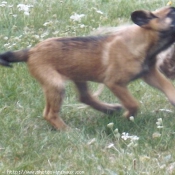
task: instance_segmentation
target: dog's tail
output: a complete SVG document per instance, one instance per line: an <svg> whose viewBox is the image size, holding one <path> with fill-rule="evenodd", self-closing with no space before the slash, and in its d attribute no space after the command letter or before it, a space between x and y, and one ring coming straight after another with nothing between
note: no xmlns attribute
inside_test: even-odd
<svg viewBox="0 0 175 175"><path fill-rule="evenodd" d="M15 52L10 51L0 54L0 65L2 65L7 67L11 67L13 66L9 63L22 62L27 62L27 61L29 57L29 49L23 49L25 50L13 51Z"/></svg>

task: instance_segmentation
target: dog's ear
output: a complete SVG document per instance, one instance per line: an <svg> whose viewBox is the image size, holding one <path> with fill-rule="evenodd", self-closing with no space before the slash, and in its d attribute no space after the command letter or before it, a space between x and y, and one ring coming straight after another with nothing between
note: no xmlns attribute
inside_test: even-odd
<svg viewBox="0 0 175 175"><path fill-rule="evenodd" d="M148 24L150 21L151 20L159 17L156 16L152 13L148 11L140 10L137 11L134 11L131 15L131 20L136 24L139 26L143 26Z"/></svg>

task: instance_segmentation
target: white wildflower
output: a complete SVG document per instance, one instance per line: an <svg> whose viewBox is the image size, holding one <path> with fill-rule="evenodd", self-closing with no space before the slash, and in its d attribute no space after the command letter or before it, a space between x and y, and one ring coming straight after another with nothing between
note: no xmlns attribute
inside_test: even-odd
<svg viewBox="0 0 175 175"><path fill-rule="evenodd" d="M86 25L82 24L81 23L80 28L85 28L85 26Z"/></svg>
<svg viewBox="0 0 175 175"><path fill-rule="evenodd" d="M48 32L44 32L41 36L41 38L43 38L48 35L50 34Z"/></svg>
<svg viewBox="0 0 175 175"><path fill-rule="evenodd" d="M8 40L8 37L4 37L4 40Z"/></svg>
<svg viewBox="0 0 175 175"><path fill-rule="evenodd" d="M123 132L121 138L126 141L127 140L129 140L129 142L127 146L128 148L133 147L133 148L138 146L137 142L139 139L139 137L135 135L132 135L134 136L127 134L129 133Z"/></svg>
<svg viewBox="0 0 175 175"><path fill-rule="evenodd" d="M160 118L158 119L157 120L161 125L162 123L162 118Z"/></svg>
<svg viewBox="0 0 175 175"><path fill-rule="evenodd" d="M27 11L26 12L25 10L24 15L29 16L30 13Z"/></svg>
<svg viewBox="0 0 175 175"><path fill-rule="evenodd" d="M108 124L107 127L111 129L113 129L114 123L112 123L112 122Z"/></svg>
<svg viewBox="0 0 175 175"><path fill-rule="evenodd" d="M0 7L5 7L7 5L3 4L0 4Z"/></svg>
<svg viewBox="0 0 175 175"><path fill-rule="evenodd" d="M115 144L111 143L107 146L108 149L109 147L109 149L114 147L114 145Z"/></svg>
<svg viewBox="0 0 175 175"><path fill-rule="evenodd" d="M75 13L75 14L70 16L70 19L75 22L78 21L76 22L80 22L82 17L86 16L83 14L79 14Z"/></svg>
<svg viewBox="0 0 175 175"><path fill-rule="evenodd" d="M34 6L31 5L19 4L18 3L17 7L19 10L20 11L24 11L24 15L28 16L30 13L30 8Z"/></svg>
<svg viewBox="0 0 175 175"><path fill-rule="evenodd" d="M7 2L6 1L2 1L2 4L7 4Z"/></svg>
<svg viewBox="0 0 175 175"><path fill-rule="evenodd" d="M123 132L121 137L124 141L125 140L129 139L129 135L130 134Z"/></svg>
<svg viewBox="0 0 175 175"><path fill-rule="evenodd" d="M159 109L159 111L163 112L172 113L172 110L166 109Z"/></svg>
<svg viewBox="0 0 175 175"><path fill-rule="evenodd" d="M121 138L124 140L126 140L130 139L131 141L135 141L139 140L139 137L135 135L131 136L130 137L129 133L123 132Z"/></svg>
<svg viewBox="0 0 175 175"><path fill-rule="evenodd" d="M49 22L46 22L42 25L44 26L48 26L49 24Z"/></svg>
<svg viewBox="0 0 175 175"><path fill-rule="evenodd" d="M119 133L118 129L117 127L114 131L115 134Z"/></svg>
<svg viewBox="0 0 175 175"><path fill-rule="evenodd" d="M31 6L23 4L19 4L18 3L17 8L19 8L20 11L29 11L29 7Z"/></svg>
<svg viewBox="0 0 175 175"><path fill-rule="evenodd" d="M132 141L136 141L139 140L139 137L134 135L135 136L130 136L130 138Z"/></svg>
<svg viewBox="0 0 175 175"><path fill-rule="evenodd" d="M4 43L4 47L9 47L10 45L10 43L6 43L5 45Z"/></svg>
<svg viewBox="0 0 175 175"><path fill-rule="evenodd" d="M59 34L59 31L55 31L51 34L55 35Z"/></svg>
<svg viewBox="0 0 175 175"><path fill-rule="evenodd" d="M104 14L102 11L98 10L96 10L96 12L102 15Z"/></svg>
<svg viewBox="0 0 175 175"><path fill-rule="evenodd" d="M114 131L114 133L115 137L119 139L120 138L120 134L118 130L118 129L117 127Z"/></svg>
<svg viewBox="0 0 175 175"><path fill-rule="evenodd" d="M11 15L15 18L17 17L17 14L15 14Z"/></svg>
<svg viewBox="0 0 175 175"><path fill-rule="evenodd" d="M39 39L40 38L39 35L35 35L33 36L35 39Z"/></svg>
<svg viewBox="0 0 175 175"><path fill-rule="evenodd" d="M47 21L49 22L46 22L42 25L45 26L49 26L53 25L53 22L51 21Z"/></svg>
<svg viewBox="0 0 175 175"><path fill-rule="evenodd" d="M130 116L129 119L130 121L134 121L134 117L132 116Z"/></svg>
<svg viewBox="0 0 175 175"><path fill-rule="evenodd" d="M157 119L157 120L156 124L158 129L164 128L163 127L163 123L162 118L161 118Z"/></svg>
<svg viewBox="0 0 175 175"><path fill-rule="evenodd" d="M165 128L162 126L157 126L158 130L159 129Z"/></svg>
<svg viewBox="0 0 175 175"><path fill-rule="evenodd" d="M13 39L17 42L20 42L21 41L20 37L16 37Z"/></svg>

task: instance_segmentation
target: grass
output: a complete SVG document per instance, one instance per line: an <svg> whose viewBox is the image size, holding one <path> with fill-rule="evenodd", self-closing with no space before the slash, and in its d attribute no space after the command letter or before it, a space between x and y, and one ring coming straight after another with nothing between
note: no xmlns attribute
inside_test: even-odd
<svg viewBox="0 0 175 175"><path fill-rule="evenodd" d="M0 174L69 174L102 175L131 175L158 174L162 175L175 174L175 127L174 108L167 101L164 95L139 80L130 84L129 88L132 93L141 103L140 110L137 117L133 122L129 122L122 117L122 112L111 116L105 115L90 108L80 108L73 85L68 83L66 89L66 94L62 108L61 115L68 125L72 127L72 131L68 132L57 132L42 118L42 111L44 107L44 100L41 88L38 84L29 74L25 64L20 63L15 65L12 69L1 67L0 72L1 77L0 82L0 126L1 130L0 135ZM15 50L33 46L40 41L49 37L64 36L82 36L87 35L94 29L100 26L116 26L121 24L130 22L130 13L137 9L145 9L152 10L166 5L167 1L132 0L128 1L124 0L100 0L88 1L84 0L48 1L39 0L17 1L10 0L6 3L0 2L0 40L1 38L0 47L1 52L8 50ZM115 97L110 93L108 89L105 89L100 97L102 101L113 103L117 101ZM34 6L29 8L31 13L27 16L16 7L21 3ZM76 13L85 15L79 22L70 20L70 16ZM92 91L96 90L97 84L91 84ZM129 134L130 138L122 137L124 132ZM134 136L138 136L139 140L134 140ZM164 126L160 130L156 126ZM110 128L108 123L113 123ZM159 122L161 117L163 123Z"/></svg>

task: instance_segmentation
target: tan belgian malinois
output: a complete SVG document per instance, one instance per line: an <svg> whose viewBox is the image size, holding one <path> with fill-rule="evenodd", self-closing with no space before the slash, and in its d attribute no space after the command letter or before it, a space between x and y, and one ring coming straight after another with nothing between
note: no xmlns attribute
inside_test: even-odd
<svg viewBox="0 0 175 175"><path fill-rule="evenodd" d="M31 49L22 50L13 52L6 52L0 55L0 64L7 66L14 62L27 62L27 64L31 74L39 81L43 89L45 95L46 103L44 114L45 119L51 123L57 130L65 129L67 126L60 117L59 113L64 93L64 81L68 79L72 80L75 84L79 92L81 102L85 103L91 106L95 109L107 113L112 113L124 107L126 110L125 117L135 116L139 106L137 102L128 91L127 86L129 82L138 78L142 78L146 82L152 86L157 88L165 94L171 103L175 106L175 89L170 81L165 78L159 71L156 66L156 55L171 46L175 39L175 7L165 7L156 11L152 12L142 10L134 11L131 15L131 19L136 24L125 27L123 27L115 33L110 35L85 37L59 38L51 38L41 42ZM122 103L122 106L119 104L110 104L102 103L92 96L88 90L87 81L92 81L102 83L106 85Z"/></svg>

